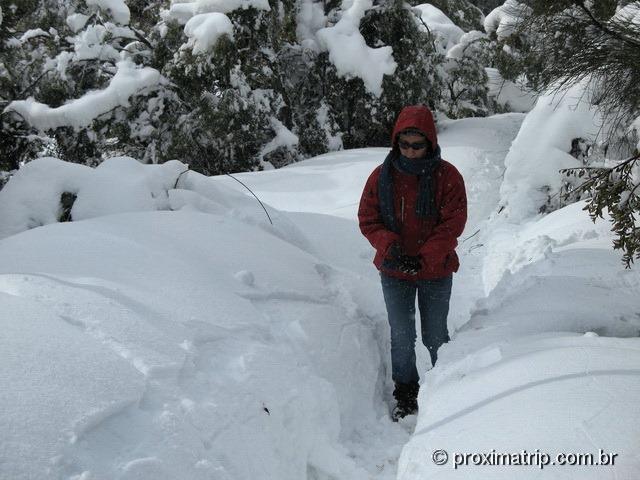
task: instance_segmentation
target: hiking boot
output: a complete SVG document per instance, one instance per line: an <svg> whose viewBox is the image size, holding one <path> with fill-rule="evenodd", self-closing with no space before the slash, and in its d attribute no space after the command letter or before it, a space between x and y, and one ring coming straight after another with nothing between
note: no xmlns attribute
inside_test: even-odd
<svg viewBox="0 0 640 480"><path fill-rule="evenodd" d="M393 395L397 402L391 414L393 422L397 422L400 418L417 413L418 410L417 397L419 389L419 384L415 382L413 383L396 383Z"/></svg>

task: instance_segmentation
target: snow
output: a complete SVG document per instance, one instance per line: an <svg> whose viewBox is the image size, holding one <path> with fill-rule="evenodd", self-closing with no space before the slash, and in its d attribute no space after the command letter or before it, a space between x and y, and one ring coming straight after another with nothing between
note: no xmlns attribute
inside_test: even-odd
<svg viewBox="0 0 640 480"><path fill-rule="evenodd" d="M516 83L506 80L502 77L496 68L485 68L488 78L489 95L500 105L507 108L511 111L524 113L532 110L536 103L538 95L526 87L526 83L524 78Z"/></svg>
<svg viewBox="0 0 640 480"><path fill-rule="evenodd" d="M316 118L319 124L325 132L327 140L327 146L330 151L343 150L342 133L338 133L334 134L331 130L331 123L329 117L329 108L326 104L322 103L321 107L317 110L316 114Z"/></svg>
<svg viewBox="0 0 640 480"><path fill-rule="evenodd" d="M636 26L640 25L640 3L636 1L622 7L617 7L616 14L612 17L611 21L615 21L620 22L624 24L628 24Z"/></svg>
<svg viewBox="0 0 640 480"><path fill-rule="evenodd" d="M270 11L270 7L267 0L197 0L192 2L181 0L172 0L170 8L161 12L161 15L164 21L176 21L184 25L194 16L207 13L219 13L226 14L238 9L243 9L254 8L258 10Z"/></svg>
<svg viewBox="0 0 640 480"><path fill-rule="evenodd" d="M271 118L271 124L276 136L263 147L260 154L261 158L281 147L287 148L296 146L299 141L298 137L292 132L281 122L275 118Z"/></svg>
<svg viewBox="0 0 640 480"><path fill-rule="evenodd" d="M34 38L41 36L47 37L51 36L45 31L39 28L35 29L28 30L23 34L22 34L19 40L20 43L24 43Z"/></svg>
<svg viewBox="0 0 640 480"><path fill-rule="evenodd" d="M109 34L107 27L103 25L91 25L82 31L72 39L74 46L74 52L76 60L89 60L93 59L108 60L115 62L119 60L120 56L119 52L111 45L105 44L105 40Z"/></svg>
<svg viewBox="0 0 640 480"><path fill-rule="evenodd" d="M95 6L104 11L109 13L115 22L124 25L130 24L130 11L124 0L86 0L87 6Z"/></svg>
<svg viewBox="0 0 640 480"><path fill-rule="evenodd" d="M636 138L638 138L639 139L637 144L636 149L640 151L640 116L634 120L630 125L630 129L635 131Z"/></svg>
<svg viewBox="0 0 640 480"><path fill-rule="evenodd" d="M550 148L560 148L543 119L561 129L587 112L539 102L532 113L438 122L443 157L455 164L466 179L470 217L458 248L462 266L455 276L449 320L452 341L442 348L437 366L431 369L423 346L416 347L422 381L419 415L394 424L389 418L391 384L385 308L371 248L355 224L359 195L369 172L383 160L388 149L375 148L333 152L277 170L237 174L265 203L274 225L246 189L227 176L203 177L178 162L148 166L126 157L111 158L95 170L49 158L25 164L0 192L0 352L0 429L0 477L13 479L50 478L87 479L280 479L391 480L465 478L635 478L640 467L637 400L640 389L640 319L637 306L640 273L622 268L606 219L593 224L579 202L544 216L497 216L503 198L500 186L520 177L523 191L529 178L526 163L514 161L512 143L523 145L535 128ZM618 453L615 467L524 467L454 466L455 454L523 451L546 453ZM77 194L70 223L56 223L61 192ZM449 450L448 465L436 467L430 458L435 449ZM539 170L554 169L554 163L538 162Z"/></svg>
<svg viewBox="0 0 640 480"><path fill-rule="evenodd" d="M495 33L498 39L503 39L510 36L515 32L520 14L524 9L529 8L517 0L506 0L504 4L494 9L485 17L484 24L485 31L488 33Z"/></svg>
<svg viewBox="0 0 640 480"><path fill-rule="evenodd" d="M56 411L56 423L49 432L29 431L34 437L19 457L12 451L13 463L1 462L3 478L31 478L32 458L51 463L52 476L85 475L106 478L267 478L300 479L309 471L340 472L342 477L367 478L337 443L340 430L373 414L378 363L378 346L373 336L377 326L349 305L350 294L336 282L355 283L286 240L254 226L261 213L254 210L250 219L239 220L235 194L202 177L213 197L219 192L236 206L217 215L192 211L119 214L32 230L2 240L2 291L53 313L52 328L60 324L80 338L77 342L90 350L97 341L140 375L121 375L119 389L113 388L111 396L123 401L117 408L101 406L102 391L84 390L77 409ZM38 403L38 410L17 400L24 389L18 388L6 402L0 422L5 427L10 418L42 417L50 402ZM80 413L92 412L92 428L78 430L75 442L55 442L62 430L75 426ZM23 371L32 369L34 363L66 369L67 357L49 357L48 362L29 354ZM24 425L5 432L6 445L25 440ZM6 320L21 319L15 327L38 316L26 308ZM94 374L82 373L105 389L111 386L96 368ZM356 389L352 395L338 397L336 387ZM334 368L349 357L350 370ZM32 339L32 350L50 339ZM285 220L276 216L276 228L287 227ZM77 349L63 344L63 351L72 356ZM74 393L60 391L60 402ZM237 281L250 273L254 282ZM95 363L105 356L96 351ZM280 233L294 239L285 229Z"/></svg>
<svg viewBox="0 0 640 480"><path fill-rule="evenodd" d="M221 13L213 12L212 13L198 14L189 19L184 27L184 31L189 40L186 47L191 48L194 54L205 53L211 50L221 36L226 35L233 40L233 25L227 16Z"/></svg>
<svg viewBox="0 0 640 480"><path fill-rule="evenodd" d="M139 399L145 388L145 378L127 362L100 341L87 335L65 318L53 313L41 304L23 296L23 291L31 287L55 285L52 281L47 282L43 277L22 275L2 275L0 298L2 305L0 348L2 352L2 367L0 371L2 412L0 419L4 439L0 444L0 472L3 478L15 479L50 478L50 471L60 459L60 454L108 416L124 412ZM30 278L36 282L30 285Z"/></svg>
<svg viewBox="0 0 640 480"><path fill-rule="evenodd" d="M484 33L477 31L472 31L462 35L459 39L457 43L447 51L446 57L451 58L458 59L463 57L466 48L471 44L479 40L486 38L486 36Z"/></svg>
<svg viewBox="0 0 640 480"><path fill-rule="evenodd" d="M86 15L79 13L75 13L67 16L66 22L70 29L75 33L79 31L84 28L87 22L90 17Z"/></svg>
<svg viewBox="0 0 640 480"><path fill-rule="evenodd" d="M367 46L364 38L359 31L359 24L366 11L372 7L372 0L354 0L349 7L343 2L343 13L339 21L333 26L321 29L316 34L323 48L329 52L329 59L335 67L339 76L349 78L357 77L363 80L366 90L376 96L381 96L383 75L393 75L397 66L392 55L392 48L388 46L373 48Z"/></svg>
<svg viewBox="0 0 640 480"><path fill-rule="evenodd" d="M537 214L540 207L544 205L548 196L558 193L562 178L558 173L560 169L582 166L580 162L569 154L572 140L576 138L595 139L603 122L594 107L589 104L585 97L584 84L579 84L562 93L550 93L541 95L534 108L527 116L505 160L505 168L504 181L500 187L501 203L505 208L504 215L516 224Z"/></svg>
<svg viewBox="0 0 640 480"><path fill-rule="evenodd" d="M427 411L420 415L413 438L403 451L398 470L398 479L459 478L463 471L481 471L492 478L541 478L541 468L536 466L516 467L460 466L457 472L453 467L454 453L514 453L539 449L554 461L557 454L606 452L619 454L615 467L546 466L543 478L633 478L640 467L640 456L629 451L629 445L638 445L637 432L640 416L629 408L630 400L640 392L640 318L637 313L637 290L640 285L640 274L619 267L619 255L611 251L608 222L600 221L594 225L582 209L583 204L575 204L520 227L513 227L510 235L496 227L496 220L488 221L477 242L491 244L484 258L483 277L502 270L499 281L471 310L469 320L442 351L440 364L431 372L423 389L428 392ZM451 460L445 467L424 460L425 452L447 450ZM505 269L498 252L512 258L511 264Z"/></svg>
<svg viewBox="0 0 640 480"><path fill-rule="evenodd" d="M421 18L427 26L430 32L435 35L442 49L446 52L459 42L465 32L456 25L438 8L430 4L426 3L412 7L419 11Z"/></svg>
<svg viewBox="0 0 640 480"><path fill-rule="evenodd" d="M485 349L476 356L476 367L466 365L459 371L440 371L425 387L431 387L430 410L420 416L413 438L403 450L398 469L399 480L439 478L443 479L458 478L466 472L480 471L491 479L530 478L633 479L640 465L637 456L629 453L629 445L637 445L638 417L629 411L629 400L640 393L640 348L637 339L607 339L589 335L562 335L555 337L531 338ZM465 454L539 452L550 456L548 462L555 462L556 455L591 453L598 459L600 448L609 454L617 453L615 466L580 466L560 465L536 466L459 466L457 471L453 465L455 457ZM425 461L425 452L443 449L452 456L447 466L437 466L431 461ZM569 422L576 427L564 430L554 429L551 435L550 426ZM462 433L483 432L481 436ZM452 370L461 367L453 363ZM619 396L611 392L625 392Z"/></svg>
<svg viewBox="0 0 640 480"><path fill-rule="evenodd" d="M13 101L3 111L13 111L19 114L33 126L41 131L66 126L77 128L89 126L95 119L119 106L128 106L130 97L141 94L159 85L162 77L158 71L149 67L139 68L130 60L120 60L116 65L117 71L106 88L102 90L90 91L81 97L56 108L51 108L30 98L26 100Z"/></svg>
<svg viewBox="0 0 640 480"><path fill-rule="evenodd" d="M299 7L296 19L296 34L299 44L305 48L318 52L320 48L316 34L321 29L326 26L327 21L322 3L311 0L300 0Z"/></svg>

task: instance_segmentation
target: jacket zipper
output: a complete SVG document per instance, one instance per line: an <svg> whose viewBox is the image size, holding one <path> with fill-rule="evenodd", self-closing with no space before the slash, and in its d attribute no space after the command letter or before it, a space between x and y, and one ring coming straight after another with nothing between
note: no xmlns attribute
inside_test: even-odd
<svg viewBox="0 0 640 480"><path fill-rule="evenodd" d="M404 197L401 197L401 223L404 223Z"/></svg>

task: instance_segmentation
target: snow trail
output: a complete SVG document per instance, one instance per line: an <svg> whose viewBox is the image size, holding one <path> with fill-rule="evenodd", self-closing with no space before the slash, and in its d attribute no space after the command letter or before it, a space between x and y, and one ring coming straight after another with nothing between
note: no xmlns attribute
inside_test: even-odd
<svg viewBox="0 0 640 480"><path fill-rule="evenodd" d="M362 239L357 224L357 209L364 182L371 170L384 159L387 149L365 149L335 154L329 154L279 170L256 174L252 173L238 174L263 200L281 210L295 210L289 217L307 237L313 239L319 256L332 266L331 290L342 292L335 300L348 306L371 304L377 321L376 337L382 362L376 383L376 416L356 423L343 415L341 441L357 464L376 480L396 480L399 454L411 438L416 419L409 417L396 424L390 421L388 411L393 401L390 377L389 336L385 310L377 272L371 264L373 253L369 244ZM476 303L484 294L481 272L485 250L474 234L485 226L490 214L497 209L505 157L524 117L520 114L506 114L484 119L469 119L441 122L439 138L444 158L456 165L464 176L469 200L469 219L458 249L461 259L461 269L454 277L449 326L451 331L467 322ZM418 338L417 353L420 373L424 374L429 364L428 354ZM347 271L356 272L366 289L363 293L353 292ZM299 184L308 184L319 191L320 197L298 189ZM290 170L296 177L294 189L284 182ZM309 183L313 178L334 178L328 186L318 182ZM334 215L345 218L344 229L337 226ZM356 321L372 324L362 314ZM224 180L230 187L236 188L230 181ZM302 213L311 211L325 215ZM321 228L325 223L332 228ZM342 387L350 390L350 384Z"/></svg>
<svg viewBox="0 0 640 480"><path fill-rule="evenodd" d="M0 445L0 477L16 479L45 478L70 480L201 479L417 480L454 478L457 470L432 464L429 453L436 447L456 452L510 451L542 447L552 453L603 448L620 453L622 463L614 469L544 470L553 478L601 478L634 479L640 460L627 446L636 444L640 418L629 409L640 392L640 348L637 337L640 329L637 301L640 273L620 269L606 221L592 224L578 203L522 224L511 224L496 214L507 152L524 116L511 114L439 123L443 156L457 166L466 178L470 217L458 248L462 266L455 276L449 322L452 341L442 347L438 365L429 371L428 353L418 341L417 357L422 378L419 415L394 424L390 419L391 392L388 324L378 274L372 264L373 251L358 229L355 212L366 176L383 160L387 149L373 148L328 154L280 170L239 175L266 203L275 224L270 225L258 203L227 177L207 178L189 171L175 190L176 175L185 168L177 162L146 167L122 156L94 170L49 159L32 163L0 193L0 216L6 225L0 245L0 350L5 361L0 364L0 430L6 433ZM62 191L78 188L81 220L58 225L56 206ZM538 469L491 469L492 478L538 478ZM127 189L119 188L120 168L128 173ZM43 178L50 179L47 190L38 189Z"/></svg>

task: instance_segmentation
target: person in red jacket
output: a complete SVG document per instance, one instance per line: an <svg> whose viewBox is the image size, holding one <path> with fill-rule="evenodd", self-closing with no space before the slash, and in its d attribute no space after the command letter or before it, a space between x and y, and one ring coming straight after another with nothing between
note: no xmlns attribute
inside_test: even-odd
<svg viewBox="0 0 640 480"><path fill-rule="evenodd" d="M392 133L392 149L382 164L373 171L366 182L360 202L358 214L361 232L376 250L374 263L380 272L383 293L390 325L392 376L395 385L394 394L397 403L392 413L393 421L416 412L419 383L415 354L415 303L417 294L420 313L422 342L430 353L432 364L436 364L438 347L449 341L447 322L453 274L460 266L455 250L457 239L463 232L467 217L467 202L464 181L458 170L441 157L432 113L425 105L403 107Z"/></svg>

